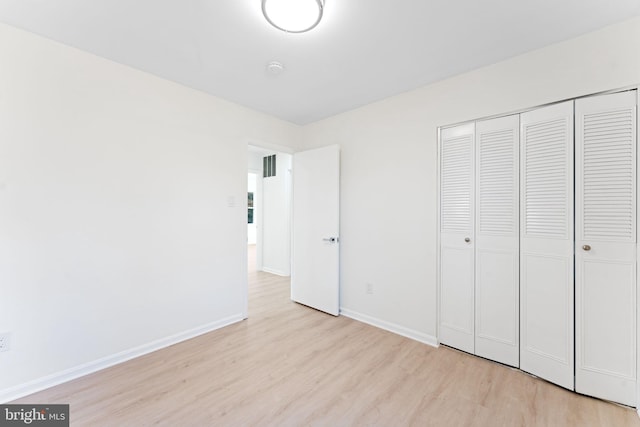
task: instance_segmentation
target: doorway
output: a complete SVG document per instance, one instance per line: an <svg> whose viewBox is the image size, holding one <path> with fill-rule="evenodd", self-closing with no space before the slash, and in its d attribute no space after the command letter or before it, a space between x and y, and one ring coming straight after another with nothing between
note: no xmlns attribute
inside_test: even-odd
<svg viewBox="0 0 640 427"><path fill-rule="evenodd" d="M269 148L249 145L248 152L248 171L258 171L255 188L257 192L251 196L249 204L253 206L252 218L256 225L256 241L255 252L249 249L247 258L249 277L266 273L293 278L289 285L292 300L335 316L339 315L339 232L340 146L334 145L296 152L295 197L293 193L293 155L289 152L284 152ZM294 208L296 213L296 227L293 235L292 221ZM255 269L249 269L252 264L251 256L255 253ZM295 243L295 258L291 255Z"/></svg>
<svg viewBox="0 0 640 427"><path fill-rule="evenodd" d="M282 276L289 276L291 271L291 179L292 157L290 153L271 148L253 145L248 145L248 210L247 217L248 271L261 271Z"/></svg>

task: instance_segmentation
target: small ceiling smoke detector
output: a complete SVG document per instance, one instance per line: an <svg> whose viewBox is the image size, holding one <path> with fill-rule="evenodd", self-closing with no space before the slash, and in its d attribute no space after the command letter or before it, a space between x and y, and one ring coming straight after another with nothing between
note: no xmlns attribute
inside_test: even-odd
<svg viewBox="0 0 640 427"><path fill-rule="evenodd" d="M277 75L281 74L284 70L284 66L279 62L275 61L273 61L268 64L266 68L268 73L272 75Z"/></svg>

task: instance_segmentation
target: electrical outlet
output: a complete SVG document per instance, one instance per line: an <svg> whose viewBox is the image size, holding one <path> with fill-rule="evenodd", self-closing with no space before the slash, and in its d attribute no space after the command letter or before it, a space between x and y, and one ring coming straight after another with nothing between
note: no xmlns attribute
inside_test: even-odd
<svg viewBox="0 0 640 427"><path fill-rule="evenodd" d="M374 293L373 284L371 283L366 283L366 293L370 295L372 295Z"/></svg>
<svg viewBox="0 0 640 427"><path fill-rule="evenodd" d="M10 350L10 340L11 336L10 333L4 333L0 334L0 352L5 352Z"/></svg>

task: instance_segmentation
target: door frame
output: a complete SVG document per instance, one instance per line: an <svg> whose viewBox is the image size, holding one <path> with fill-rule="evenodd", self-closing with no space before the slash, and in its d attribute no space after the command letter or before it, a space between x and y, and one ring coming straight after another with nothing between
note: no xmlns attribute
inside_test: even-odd
<svg viewBox="0 0 640 427"><path fill-rule="evenodd" d="M442 149L441 145L442 130L448 126L438 126L436 132L437 149L436 166L436 207L437 211L436 220L436 323L435 332L436 336L435 345L437 349L440 345L441 302L441 219L441 161Z"/></svg>
<svg viewBox="0 0 640 427"><path fill-rule="evenodd" d="M254 194L254 223L256 227L256 269L261 271L262 265L262 249L261 245L262 237L262 206L263 184L261 179L261 171L257 169L248 169L248 173L252 173L256 175L256 190Z"/></svg>
<svg viewBox="0 0 640 427"><path fill-rule="evenodd" d="M640 292L638 292L638 267L640 264L640 258L639 247L638 228L636 228L636 406L638 415L640 415L640 374L639 376L640 361ZM640 141L640 85L633 87L636 91L636 177L636 224L640 224L640 197L640 174L638 170L640 167L640 150L637 148Z"/></svg>

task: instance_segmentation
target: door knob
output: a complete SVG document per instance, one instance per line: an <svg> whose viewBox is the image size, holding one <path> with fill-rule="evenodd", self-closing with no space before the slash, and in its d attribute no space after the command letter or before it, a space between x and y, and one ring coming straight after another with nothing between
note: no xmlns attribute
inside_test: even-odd
<svg viewBox="0 0 640 427"><path fill-rule="evenodd" d="M472 240L468 237L465 237L464 241L468 243L469 242Z"/></svg>
<svg viewBox="0 0 640 427"><path fill-rule="evenodd" d="M323 238L322 240L325 242L335 243L338 239L335 237L331 237L329 238Z"/></svg>
<svg viewBox="0 0 640 427"><path fill-rule="evenodd" d="M591 250L591 246L589 245L583 245L582 248L584 251L589 251Z"/></svg>

